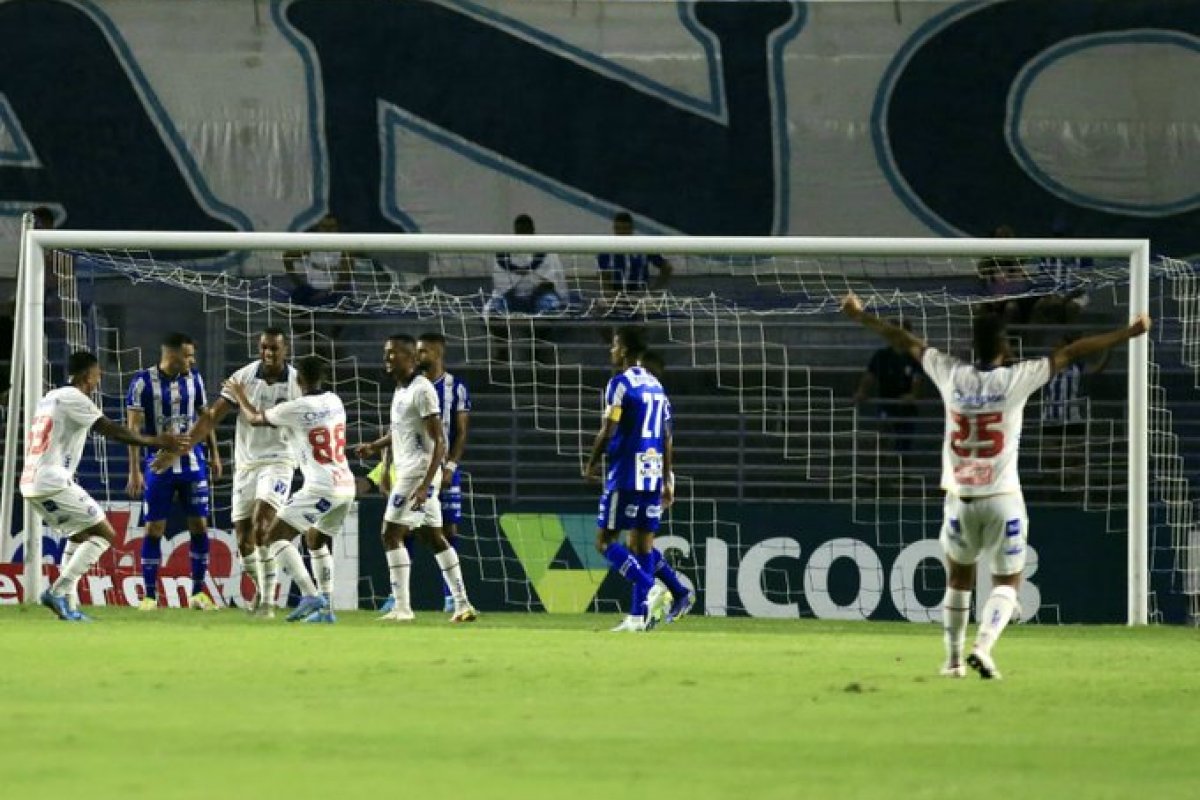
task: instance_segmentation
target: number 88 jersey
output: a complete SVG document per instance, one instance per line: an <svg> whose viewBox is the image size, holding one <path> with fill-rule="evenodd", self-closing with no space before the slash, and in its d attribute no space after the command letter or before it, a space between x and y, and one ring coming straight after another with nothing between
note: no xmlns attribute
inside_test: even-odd
<svg viewBox="0 0 1200 800"><path fill-rule="evenodd" d="M354 496L355 484L345 455L346 441L346 416L342 400L331 391L314 395L308 395L274 406L264 412L267 422L273 426L283 429L285 437L303 475L305 489L326 497Z"/></svg>
<svg viewBox="0 0 1200 800"><path fill-rule="evenodd" d="M939 390L946 410L946 433L942 448L942 489L962 497L978 497L1020 491L1018 472L1018 451L1025 405L1030 395L1047 383L1053 374L1048 358L1023 361L1011 365L987 368L969 364L928 347L922 355L922 368Z"/></svg>
<svg viewBox="0 0 1200 800"><path fill-rule="evenodd" d="M634 366L611 378L605 391L605 418L617 423L607 449L608 465L605 486L607 490L625 490L659 492L663 488L665 447L669 437L672 418L670 403L659 381L641 366Z"/></svg>

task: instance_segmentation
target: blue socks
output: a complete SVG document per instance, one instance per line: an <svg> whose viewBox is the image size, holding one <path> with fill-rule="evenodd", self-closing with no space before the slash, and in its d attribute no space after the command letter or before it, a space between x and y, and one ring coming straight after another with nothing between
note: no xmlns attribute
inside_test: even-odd
<svg viewBox="0 0 1200 800"><path fill-rule="evenodd" d="M152 599L157 598L157 580L161 559L161 539L147 536L142 538L141 555L141 566L145 592L145 596Z"/></svg>
<svg viewBox="0 0 1200 800"><path fill-rule="evenodd" d="M192 595L205 591L205 578L208 566L210 541L207 533L199 534L192 534L190 541L190 552L192 587Z"/></svg>
<svg viewBox="0 0 1200 800"><path fill-rule="evenodd" d="M605 549L604 556L609 565L625 578L647 593L654 587L654 578L639 563L637 558L621 542L613 542Z"/></svg>
<svg viewBox="0 0 1200 800"><path fill-rule="evenodd" d="M647 571L654 577L662 581L677 601L689 592L686 586L682 584L677 574L658 549L654 548L648 556L650 563Z"/></svg>

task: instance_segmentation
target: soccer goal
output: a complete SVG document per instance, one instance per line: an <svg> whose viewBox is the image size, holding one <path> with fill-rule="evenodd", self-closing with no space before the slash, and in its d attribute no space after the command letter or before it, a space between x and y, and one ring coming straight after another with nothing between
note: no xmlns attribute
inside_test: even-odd
<svg viewBox="0 0 1200 800"><path fill-rule="evenodd" d="M787 617L936 619L944 582L936 540L941 515L938 456L943 429L940 401L928 383L912 397L885 397L886 370L867 369L882 344L839 315L840 298L852 289L873 311L902 321L937 348L968 358L972 315L983 309L1009 317L1011 342L1020 358L1045 354L1067 337L1113 327L1146 310L1156 319L1152 336L1135 340L1107 364L1082 364L1069 381L1030 399L1023 431L1021 465L1035 550L1021 607L1026 620L1142 622L1197 614L1200 542L1194 524L1193 468L1186 445L1200 358L1196 279L1190 263L1151 259L1145 240L775 238L106 232L26 230L21 253L19 318L0 513L12 520L21 428L44 388L59 381L66 352L84 346L99 353L105 374L99 400L110 417L122 417L124 387L133 371L157 358L157 336L186 327L197 341L198 364L213 393L222 378L257 356L257 334L268 325L288 331L293 355L323 355L351 419L350 442L374 439L386 419L392 388L382 373L382 342L390 333L440 332L448 342L447 369L465 379L473 395L459 544L468 576L494 607L551 611L617 610L627 599L591 547L598 490L578 477L599 421L601 391L609 375L608 340L615 325L640 324L664 363L663 382L676 410L677 503L664 520L658 543L699 592L705 613ZM129 526L137 513L124 493L124 450L95 441L80 480ZM36 598L53 542L25 507L20 537L5 537L4 561L19 555L25 566L24 598ZM339 543L361 561L355 595L371 608L387 594L386 579L368 563L374 521L358 542ZM515 284L510 273L535 272L548 253L558 256L562 276L537 284L553 301L501 296ZM118 553L102 568L119 574L96 589L116 596L137 577L132 552ZM650 286L623 286L615 269L636 264ZM228 482L216 486L217 528L227 499ZM236 596L239 578L233 565L220 592Z"/></svg>

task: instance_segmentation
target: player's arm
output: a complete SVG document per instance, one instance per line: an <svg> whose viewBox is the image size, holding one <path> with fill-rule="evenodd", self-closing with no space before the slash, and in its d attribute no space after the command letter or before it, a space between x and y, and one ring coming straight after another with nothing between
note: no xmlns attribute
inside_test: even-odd
<svg viewBox="0 0 1200 800"><path fill-rule="evenodd" d="M1151 326L1151 320L1148 314L1140 314L1128 325L1105 333L1079 339L1054 351L1049 360L1052 373L1058 373L1074 362L1092 355L1109 349L1148 332Z"/></svg>
<svg viewBox="0 0 1200 800"><path fill-rule="evenodd" d="M273 426L267 418L265 413L254 405L246 393L243 384L228 379L223 385L223 389L231 394L239 405L241 413L248 423L256 427Z"/></svg>
<svg viewBox="0 0 1200 800"><path fill-rule="evenodd" d="M214 430L234 406L225 397L218 397L217 401L202 408L197 420L188 431L187 435L190 441L205 441L208 447L215 477L219 477L221 464ZM152 471L159 473L163 472L180 457L181 453L162 450L156 456L151 465Z"/></svg>
<svg viewBox="0 0 1200 800"><path fill-rule="evenodd" d="M614 407L606 410L601 427L596 436L587 462L582 472L582 476L588 480L599 479L601 459L619 422L620 416L620 407Z"/></svg>
<svg viewBox="0 0 1200 800"><path fill-rule="evenodd" d="M390 433L384 433L380 438L367 442L356 445L354 449L356 455L360 458L366 458L389 452L390 438Z"/></svg>
<svg viewBox="0 0 1200 800"><path fill-rule="evenodd" d="M144 412L139 408L127 408L126 413L126 433L130 435L123 439L116 439L128 444L128 464L127 493L130 498L136 500L141 499L144 489L144 479L141 466L142 437L140 432L143 428L144 418Z"/></svg>
<svg viewBox="0 0 1200 800"><path fill-rule="evenodd" d="M440 414L434 413L423 418L423 425L425 432L433 441L433 451L427 471L421 482L414 489L409 498L412 510L420 510L428 499L430 489L435 476L443 461L446 449Z"/></svg>
<svg viewBox="0 0 1200 800"><path fill-rule="evenodd" d="M673 427L669 422L665 425L664 433L663 481L662 504L664 509L670 508L674 501L674 467L673 444Z"/></svg>
<svg viewBox="0 0 1200 800"><path fill-rule="evenodd" d="M469 411L458 411L455 415L455 419L457 434L454 444L449 450L445 465L446 469L443 478L443 485L448 486L464 455L466 442L469 432Z"/></svg>
<svg viewBox="0 0 1200 800"><path fill-rule="evenodd" d="M147 436L123 426L105 417L101 417L91 426L94 432L110 439L129 445L131 452L136 449L139 453L141 447L159 447L171 449L184 448L189 447L190 441L187 435L169 434L161 434L154 436ZM140 471L131 469L131 473L136 471L140 478Z"/></svg>
<svg viewBox="0 0 1200 800"><path fill-rule="evenodd" d="M215 432L210 432L205 440L208 451L208 463L212 480L219 480L223 473L223 467L221 457L218 448L218 444Z"/></svg>
<svg viewBox="0 0 1200 800"><path fill-rule="evenodd" d="M658 271L655 279L649 288L655 291L666 289L674 272L674 268L671 262L660 254L653 256L648 256L649 263L657 267Z"/></svg>
<svg viewBox="0 0 1200 800"><path fill-rule="evenodd" d="M927 345L923 340L906 330L864 310L861 300L851 291L842 300L842 313L878 334L890 345L904 352L919 362Z"/></svg>

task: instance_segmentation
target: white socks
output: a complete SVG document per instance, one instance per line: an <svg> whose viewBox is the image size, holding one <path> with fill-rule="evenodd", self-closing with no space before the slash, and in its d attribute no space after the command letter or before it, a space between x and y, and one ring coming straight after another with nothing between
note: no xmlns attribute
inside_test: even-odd
<svg viewBox="0 0 1200 800"><path fill-rule="evenodd" d="M967 626L969 620L971 597L972 592L968 590L959 590L947 587L942 605L944 641L948 665L960 665L962 661Z"/></svg>
<svg viewBox="0 0 1200 800"><path fill-rule="evenodd" d="M110 546L106 540L97 536L93 536L74 547L70 560L65 562L59 577L51 588L51 592L59 596L70 596L74 605L78 604L77 593L78 581L99 559Z"/></svg>
<svg viewBox="0 0 1200 800"><path fill-rule="evenodd" d="M79 544L68 538L65 545L61 562L61 568L64 569L71 559ZM79 606L78 587L78 581L71 588L68 593L68 605L71 610L77 611Z"/></svg>
<svg viewBox="0 0 1200 800"><path fill-rule="evenodd" d="M262 577L261 590L268 607L275 605L278 586L278 566L275 558L270 555L269 546L258 546L257 551Z"/></svg>
<svg viewBox="0 0 1200 800"><path fill-rule="evenodd" d="M406 548L402 544L398 549L386 551L386 557L389 569L392 592L392 596L396 599L395 608L403 610L411 610L410 591L411 560Z"/></svg>
<svg viewBox="0 0 1200 800"><path fill-rule="evenodd" d="M1001 586L994 587L983 609L974 647L988 654L1010 620L1017 603L1016 591L1012 586Z"/></svg>
<svg viewBox="0 0 1200 800"><path fill-rule="evenodd" d="M243 574L250 578L254 586L257 597L261 598L263 594L263 566L259 554L258 549L255 548L248 554L243 555L239 553Z"/></svg>
<svg viewBox="0 0 1200 800"><path fill-rule="evenodd" d="M272 543L269 547L269 559L275 561L279 567L286 571L298 585L303 596L314 596L318 593L316 587L304 566L302 559L298 551L291 541L282 540Z"/></svg>
<svg viewBox="0 0 1200 800"><path fill-rule="evenodd" d="M328 546L323 546L310 552L312 569L314 574L317 588L320 594L328 600L332 599L334 579L334 561Z"/></svg>
<svg viewBox="0 0 1200 800"><path fill-rule="evenodd" d="M453 597L456 611L469 605L457 552L451 546L435 554L435 558L442 570L445 583L449 588Z"/></svg>

